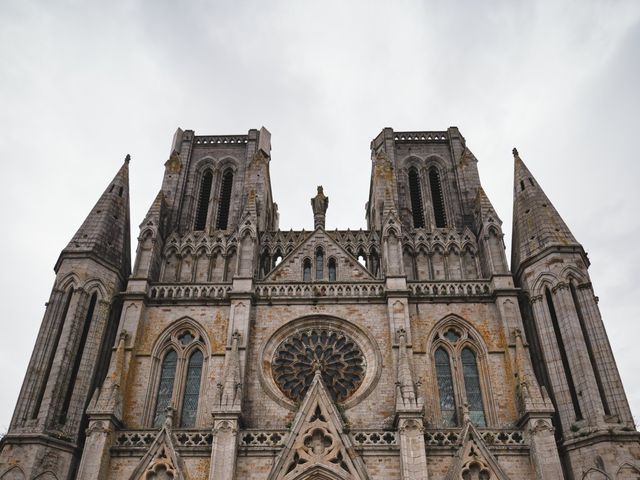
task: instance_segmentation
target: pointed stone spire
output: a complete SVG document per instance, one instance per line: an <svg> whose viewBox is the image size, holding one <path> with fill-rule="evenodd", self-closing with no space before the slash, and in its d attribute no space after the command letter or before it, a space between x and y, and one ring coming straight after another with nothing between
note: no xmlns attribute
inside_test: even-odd
<svg viewBox="0 0 640 480"><path fill-rule="evenodd" d="M124 163L107 187L77 232L61 254L55 268L57 270L61 262L65 257L94 256L116 268L124 278L128 277L131 271L130 238L129 180L129 167L130 155L127 155Z"/></svg>
<svg viewBox="0 0 640 480"><path fill-rule="evenodd" d="M552 246L563 247L570 246L581 247L563 220L538 183L519 156L518 152L514 147L514 195L513 218L512 253L511 267L513 272L517 272L522 263Z"/></svg>

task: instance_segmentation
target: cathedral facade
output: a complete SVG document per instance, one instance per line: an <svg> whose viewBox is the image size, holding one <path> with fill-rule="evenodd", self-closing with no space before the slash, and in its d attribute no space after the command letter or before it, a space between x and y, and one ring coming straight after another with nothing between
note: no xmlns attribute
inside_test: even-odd
<svg viewBox="0 0 640 480"><path fill-rule="evenodd" d="M502 223L480 184L477 162L457 127L443 131L398 133L387 127L371 142L371 184L366 210L367 230L326 230L325 221L330 201L320 186L311 201L314 231L282 231L270 184L271 134L264 128L233 136L200 136L177 129L160 190L140 226L135 261L130 262L128 157L55 264L56 278L9 430L0 445L0 480L143 479L233 480L528 480L637 480L640 476L640 442L590 282L587 255L515 150L513 245L509 267L503 241Z"/></svg>

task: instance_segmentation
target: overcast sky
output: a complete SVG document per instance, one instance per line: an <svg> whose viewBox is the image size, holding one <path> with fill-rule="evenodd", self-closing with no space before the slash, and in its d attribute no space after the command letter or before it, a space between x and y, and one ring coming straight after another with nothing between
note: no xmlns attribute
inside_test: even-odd
<svg viewBox="0 0 640 480"><path fill-rule="evenodd" d="M511 150L514 145L589 254L592 279L633 412L640 418L638 279L640 270L639 162L637 151L640 72L640 3L636 1L352 1L226 2L1 0L0 5L0 130L2 235L0 239L0 433L7 429L54 278L54 262L129 152L131 156L132 236L160 187L174 129L193 129L198 134L241 134L263 125L272 132L271 178L283 229L313 228L309 199L321 183L330 199L327 228L364 228L370 169L369 143L386 125L398 130L441 130L458 125L478 160L482 182L503 221L510 249L513 168Z"/></svg>

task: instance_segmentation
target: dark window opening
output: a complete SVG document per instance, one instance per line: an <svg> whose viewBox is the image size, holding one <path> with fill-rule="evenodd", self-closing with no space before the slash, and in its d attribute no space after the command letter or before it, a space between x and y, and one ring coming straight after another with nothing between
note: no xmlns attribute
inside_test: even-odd
<svg viewBox="0 0 640 480"><path fill-rule="evenodd" d="M97 293L94 293L91 298L90 302L84 322L82 333L77 347L73 365L66 388L66 392L64 397L64 401L60 413L60 423L65 423L67 419L67 415L73 394L75 390L77 378L89 331L92 321L97 300Z"/></svg>
<svg viewBox="0 0 640 480"><path fill-rule="evenodd" d="M336 281L336 261L334 258L330 258L328 262L328 273L329 281Z"/></svg>
<svg viewBox="0 0 640 480"><path fill-rule="evenodd" d="M443 228L447 226L444 200L440 177L438 172L435 168L431 168L429 172L429 179L436 227L439 228Z"/></svg>
<svg viewBox="0 0 640 480"><path fill-rule="evenodd" d="M324 253L322 249L323 248L318 248L316 252L316 276L315 276L317 280L322 280L324 276Z"/></svg>
<svg viewBox="0 0 640 480"><path fill-rule="evenodd" d="M530 178L528 178L529 182L530 182L531 186L535 186L535 185L532 179Z"/></svg>
<svg viewBox="0 0 640 480"><path fill-rule="evenodd" d="M123 187L119 187L119 191L118 194L121 198L122 197L123 191Z"/></svg>
<svg viewBox="0 0 640 480"><path fill-rule="evenodd" d="M579 321L581 329L585 342L589 358L596 381L599 393L603 406L604 411L606 415L612 415L606 397L604 387L597 363L595 358L591 341L577 296L575 287L572 282L570 285L570 289L573 301Z"/></svg>
<svg viewBox="0 0 640 480"><path fill-rule="evenodd" d="M561 334L557 317L550 291L546 289L545 294L546 300L552 323L563 367L568 385L569 392L571 397L575 415L577 420L582 420L582 415L575 386L572 375L563 339Z"/></svg>
<svg viewBox="0 0 640 480"><path fill-rule="evenodd" d="M73 288L71 288L66 297L63 312L54 335L54 340L50 354L46 364L46 368L42 377L38 393L32 414L32 419L36 419L38 416L50 374L55 355L58 348L59 342L66 319L73 294Z"/></svg>
<svg viewBox="0 0 640 480"><path fill-rule="evenodd" d="M435 362L440 404L440 408L444 426L448 427L457 426L456 406L455 397L451 367L449 355L443 348L438 348L435 353Z"/></svg>
<svg viewBox="0 0 640 480"><path fill-rule="evenodd" d="M479 427L486 427L486 421L484 413L480 382L480 378L475 353L470 349L465 347L462 351L461 356L466 397L469 410L469 415L472 422Z"/></svg>
<svg viewBox="0 0 640 480"><path fill-rule="evenodd" d="M170 350L165 356L162 364L158 389L155 412L153 422L154 428L160 428L162 425L166 417L166 409L171 403L177 365L177 355L174 350Z"/></svg>
<svg viewBox="0 0 640 480"><path fill-rule="evenodd" d="M195 425L200 389L201 377L203 366L203 354L199 349L192 353L188 364L185 389L183 399L182 411L180 421L180 426L184 428L190 428L195 426Z"/></svg>
<svg viewBox="0 0 640 480"><path fill-rule="evenodd" d="M425 224L424 219L422 196L420 184L420 179L417 171L414 167L409 170L409 185L414 228L424 228Z"/></svg>
<svg viewBox="0 0 640 480"><path fill-rule="evenodd" d="M220 200L218 208L217 225L216 224L217 229L223 230L227 229L228 224L233 178L233 171L229 169L223 174L220 192Z"/></svg>
<svg viewBox="0 0 640 480"><path fill-rule="evenodd" d="M306 258L303 263L303 281L311 281L311 260L307 258Z"/></svg>
<svg viewBox="0 0 640 480"><path fill-rule="evenodd" d="M109 189L109 193L112 193L113 190L115 186L116 185L112 184Z"/></svg>
<svg viewBox="0 0 640 480"><path fill-rule="evenodd" d="M203 176L199 194L194 229L200 231L204 230L206 225L210 194L211 192L213 175L211 171L206 171Z"/></svg>
<svg viewBox="0 0 640 480"><path fill-rule="evenodd" d="M522 192L525 188L525 185L523 180L520 180L520 184Z"/></svg>

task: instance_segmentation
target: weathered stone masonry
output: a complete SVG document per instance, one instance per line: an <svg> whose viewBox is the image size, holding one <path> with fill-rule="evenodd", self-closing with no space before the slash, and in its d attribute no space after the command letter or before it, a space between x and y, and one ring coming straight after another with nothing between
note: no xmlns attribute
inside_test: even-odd
<svg viewBox="0 0 640 480"><path fill-rule="evenodd" d="M8 434L0 445L0 480L47 479L346 480L633 479L640 477L640 444L590 280L586 254L515 150L513 245L510 271L504 251L502 223L480 184L477 161L457 127L442 131L396 132L386 127L371 143L371 187L366 209L368 230L330 230L329 195L320 188L311 201L314 231L280 231L270 183L270 133L264 128L243 135L203 136L178 129L173 140L161 188L140 226L135 261L131 270L129 220L128 158L55 264L56 278Z"/></svg>

